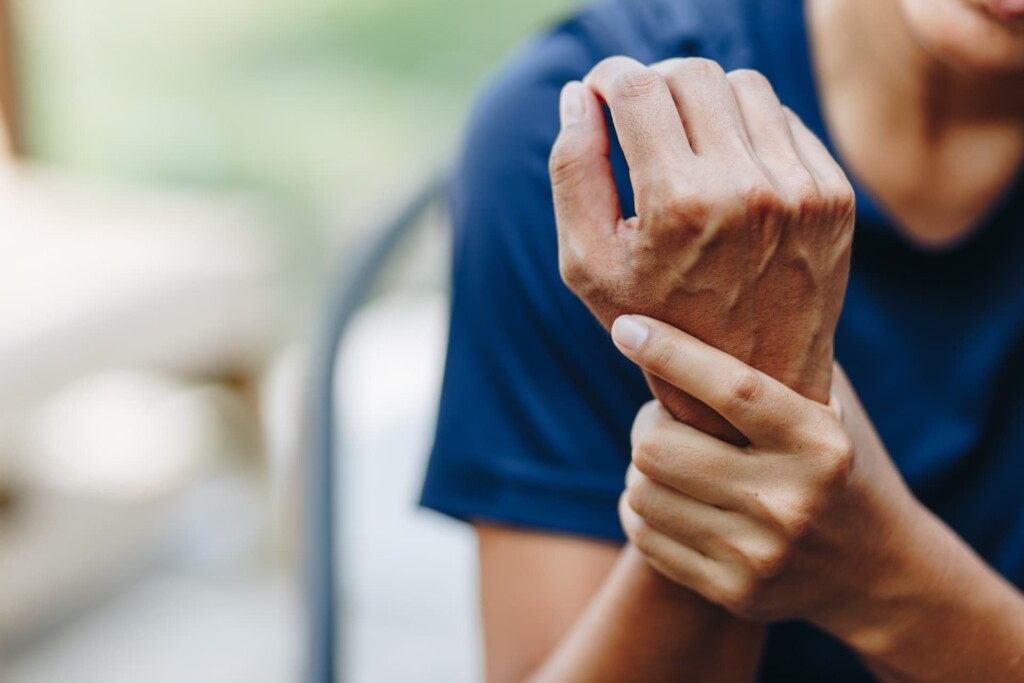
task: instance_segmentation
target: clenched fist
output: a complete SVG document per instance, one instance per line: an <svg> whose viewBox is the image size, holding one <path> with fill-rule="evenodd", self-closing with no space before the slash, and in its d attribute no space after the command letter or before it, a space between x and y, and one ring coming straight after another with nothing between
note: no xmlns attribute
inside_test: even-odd
<svg viewBox="0 0 1024 683"><path fill-rule="evenodd" d="M824 403L828 401L833 357L833 337L847 281L855 208L854 193L844 173L819 140L778 99L768 81L756 72L741 70L726 74L716 63L701 59L674 59L648 67L622 56L601 61L583 80L566 85L561 98L562 129L550 156L562 278L608 328L619 314L635 313L666 321L787 384L805 396ZM652 390L674 417L730 441L743 442L739 433L713 410L649 373ZM609 140L600 101L607 103L630 170L637 216L622 217L609 159Z"/></svg>

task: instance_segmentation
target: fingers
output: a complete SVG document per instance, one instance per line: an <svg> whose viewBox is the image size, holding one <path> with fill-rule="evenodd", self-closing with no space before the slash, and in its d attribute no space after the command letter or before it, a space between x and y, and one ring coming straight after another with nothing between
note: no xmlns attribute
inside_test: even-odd
<svg viewBox="0 0 1024 683"><path fill-rule="evenodd" d="M722 561L729 559L730 550L725 540L738 536L744 531L743 519L736 513L724 510L681 493L668 486L645 475L635 468L631 468L628 478L626 497L629 508L648 524L676 541L694 549L707 556Z"/></svg>
<svg viewBox="0 0 1024 683"><path fill-rule="evenodd" d="M832 155L818 137L808 129L801 119L788 107L783 108L798 153L803 160L806 167L813 175L821 192L828 194L833 194L840 191L852 193L848 181L844 172Z"/></svg>
<svg viewBox="0 0 1024 683"><path fill-rule="evenodd" d="M745 492L771 477L771 473L762 471L764 460L751 456L741 449L708 435L697 429L677 421L655 400L642 407L634 422L632 441L632 465L638 472L679 492L709 505L732 510L743 510L746 504Z"/></svg>
<svg viewBox="0 0 1024 683"><path fill-rule="evenodd" d="M693 156L667 85L658 72L628 57L610 57L598 63L583 81L608 104L617 134L632 175L637 179L662 180L668 170L677 169ZM634 182L635 186L643 187L643 183Z"/></svg>
<svg viewBox="0 0 1024 683"><path fill-rule="evenodd" d="M708 556L693 548L685 546L646 522L641 516L631 509L627 499L627 493L622 494L619 504L619 514L623 529L630 541L639 550L655 569L676 583L693 588L709 585L717 569L717 563Z"/></svg>
<svg viewBox="0 0 1024 683"><path fill-rule="evenodd" d="M753 149L762 166L772 179L776 187L783 188L795 172L806 177L808 173L797 150L786 112L767 78L758 72L750 69L740 69L727 73L727 78L734 95Z"/></svg>
<svg viewBox="0 0 1024 683"><path fill-rule="evenodd" d="M731 86L722 67L712 60L697 58L667 60L653 65L651 69L660 74L668 85L691 146L695 153L702 156L725 153L742 153L745 158L749 157L750 144L742 116Z"/></svg>
<svg viewBox="0 0 1024 683"><path fill-rule="evenodd" d="M780 438L791 437L800 425L820 422L820 416L811 414L814 405L769 376L671 326L644 316L629 315L619 317L612 326L612 337L621 352L643 368L706 404L721 415L753 443L766 446L778 443Z"/></svg>
<svg viewBox="0 0 1024 683"><path fill-rule="evenodd" d="M560 99L561 129L552 149L549 164L559 242L559 252L562 263L585 263L587 251L594 242L612 234L621 215L619 201L609 156L609 137L600 104L592 91L576 80L564 86Z"/></svg>

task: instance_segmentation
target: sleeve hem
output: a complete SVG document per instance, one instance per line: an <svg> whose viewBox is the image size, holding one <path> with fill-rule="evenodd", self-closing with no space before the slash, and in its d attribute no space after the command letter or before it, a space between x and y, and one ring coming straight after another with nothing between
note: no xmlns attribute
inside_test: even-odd
<svg viewBox="0 0 1024 683"><path fill-rule="evenodd" d="M420 506L460 521L472 523L493 523L499 525L583 537L604 542L620 544L626 541L617 516L618 491L597 492L592 489L578 490L567 488L553 491L551 485L537 486L526 481L510 482L506 480L499 487L488 492L466 493L456 497L452 491L440 492L424 490L420 500Z"/></svg>

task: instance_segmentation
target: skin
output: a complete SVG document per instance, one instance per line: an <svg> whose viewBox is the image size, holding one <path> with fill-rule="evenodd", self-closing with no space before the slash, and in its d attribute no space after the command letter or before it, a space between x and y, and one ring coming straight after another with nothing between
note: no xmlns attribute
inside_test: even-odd
<svg viewBox="0 0 1024 683"><path fill-rule="evenodd" d="M834 635L858 651L885 681L1019 681L1024 679L1024 596L981 561L956 535L910 494L846 378L837 372L835 397L828 407L806 399L769 376L669 325L639 316L624 316L613 325L613 338L628 358L715 408L749 438L742 449L675 420L654 400L639 412L633 430L633 460L619 512L630 541L660 573L744 618L761 621L805 619Z"/></svg>
<svg viewBox="0 0 1024 683"><path fill-rule="evenodd" d="M740 619L659 574L632 545L622 549L585 540L479 525L480 551L487 680L491 682L541 682L618 683L622 681L679 682L681 670L694 683L724 683L750 681L757 669L762 633L760 625ZM537 547L544 542L559 549Z"/></svg>
<svg viewBox="0 0 1024 683"><path fill-rule="evenodd" d="M832 139L850 173L885 209L908 238L929 248L959 240L1004 190L1024 160L1024 67L1010 68L1024 62L1024 31L1001 28L973 3L962 0L866 0L860 5L842 0L814 0L807 4L819 94ZM876 57L884 64L872 69L864 56Z"/></svg>
<svg viewBox="0 0 1024 683"><path fill-rule="evenodd" d="M564 280L606 326L624 311L669 316L668 321L775 375L813 399L827 400L831 371L832 341L847 279L854 218L854 194L842 170L796 116L784 109L766 79L752 70L725 72L715 62L699 59L673 59L647 68L632 59L617 56L597 64L582 84L570 83L562 94L563 131L553 149L550 166L559 236L560 267ZM742 436L704 405L648 373L652 390L676 418L738 443ZM630 168L638 215L625 220L619 213L617 195L608 160L608 138L595 94L609 105Z"/></svg>
<svg viewBox="0 0 1024 683"><path fill-rule="evenodd" d="M488 680L645 680L750 680L756 666L761 633L753 621L798 616L813 621L855 648L885 681L1021 680L1022 598L909 495L841 373L830 384L821 379L832 367L829 345L808 343L831 309L821 297L808 300L822 311L817 327L788 329L799 349L779 353L777 366L747 349L759 348L758 335L780 333L755 324L744 339L690 326L638 290L633 304L609 290L659 273L617 272L602 285L600 273L575 273L563 266L563 272L588 284L579 289L606 326L620 313L642 313L672 326L637 317L660 330L643 343L675 340L652 361L636 355L668 412L691 426L669 421L663 409L644 408L633 431L639 459L621 508L624 528L640 541L621 549L592 541L590 549L552 571L529 540L541 536L557 544L589 542L523 531L511 534L479 525L486 624L502 623L506 637L488 639ZM976 0L810 0L807 4L819 92L831 136L846 166L910 238L930 247L961 239L1004 189L1024 160L1024 32L994 16L1014 10L1014 0L988 5ZM613 203L604 194L559 204L559 192L590 182L605 170L599 155L580 154L556 190L561 242L566 243L566 210L582 215L581 224L597 223ZM724 412L745 404L768 430L751 434L712 410L700 411L692 395ZM737 374L692 381L700 366L692 354L708 350L707 343ZM697 272L708 279L688 290L727 291L746 275L709 266ZM715 473L737 464L737 446L746 458L737 486L756 484L766 495L758 505ZM621 261L638 268L658 266L622 248L598 263ZM649 175L632 177L638 198L663 192ZM680 490L698 484L704 496L730 497L724 511ZM700 572L697 554L717 563L722 572ZM535 623L551 618L562 626L538 636ZM509 590L523 598L512 606L497 597ZM573 607L558 601L564 591L573 594ZM737 665L716 675L716 661ZM615 122L621 139L630 117ZM668 303L679 295L670 289L659 298ZM671 457L685 442L688 458ZM827 359L808 350L825 348Z"/></svg>

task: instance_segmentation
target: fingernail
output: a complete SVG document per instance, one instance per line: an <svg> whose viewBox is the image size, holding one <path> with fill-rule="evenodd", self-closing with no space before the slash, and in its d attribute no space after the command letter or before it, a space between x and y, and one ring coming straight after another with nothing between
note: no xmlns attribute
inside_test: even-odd
<svg viewBox="0 0 1024 683"><path fill-rule="evenodd" d="M649 335L649 326L639 320L635 316L627 315L618 317L613 324L611 331L612 337L617 344L631 351L636 351L640 349L646 341Z"/></svg>
<svg viewBox="0 0 1024 683"><path fill-rule="evenodd" d="M560 117L562 128L575 124L581 120L585 111L586 103L582 89L584 86L578 81L571 81L563 87L560 98Z"/></svg>

